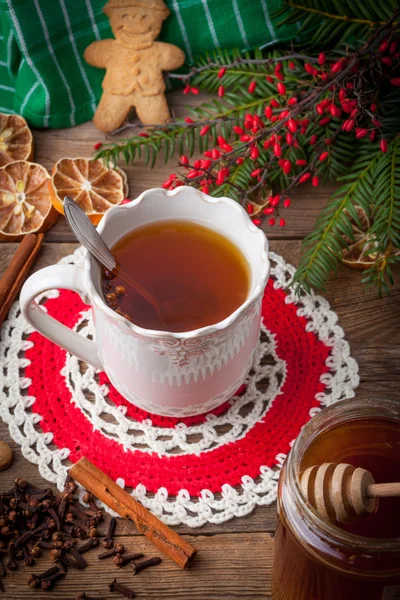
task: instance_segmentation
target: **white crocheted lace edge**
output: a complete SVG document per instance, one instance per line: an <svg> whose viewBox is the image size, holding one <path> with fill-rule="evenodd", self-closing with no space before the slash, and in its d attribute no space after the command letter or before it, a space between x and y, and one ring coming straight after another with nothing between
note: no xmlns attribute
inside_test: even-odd
<svg viewBox="0 0 400 600"><path fill-rule="evenodd" d="M218 524L233 518L247 515L257 506L267 505L276 500L276 492L280 469L287 455L278 454L274 469L261 465L259 476L255 479L245 475L241 481L241 485L235 488L225 483L218 494L205 489L196 497L191 497L188 491L182 488L176 496L169 495L166 488L161 488L153 495L141 484L129 492L159 518L170 525L184 524L193 528L209 523ZM43 433L35 427L41 419L40 415L29 411L36 398L22 395L20 391L30 386L30 380L20 377L19 370L27 365L26 359L22 358L12 364L7 356L20 306L15 302L3 327L4 339L0 343L0 356L8 371L7 385L4 384L4 376L0 369L0 417L8 424L11 437L20 446L24 457L37 466L42 477L63 489L68 467L65 463L70 449L50 447L53 437L52 433ZM345 339L343 329L337 324L338 318L324 298L313 293L308 295L300 291L298 297L292 289L285 298L285 303L298 305L297 315L307 318L306 331L313 332L325 344L331 348L331 353L326 362L329 371L321 376L320 380L325 386L325 391L317 394L316 399L321 406L310 410L310 418L324 407L340 400L354 397L359 380L357 363L350 355L349 345ZM286 263L282 257L270 252L270 258L273 263L271 271L275 289L286 289L295 271L294 267ZM61 263L76 263L80 258L83 251L79 248L75 253L62 259ZM24 341L18 348L23 351L29 349L31 342ZM117 479L118 484L125 487L123 479ZM46 298L52 297L52 293L46 292Z"/></svg>

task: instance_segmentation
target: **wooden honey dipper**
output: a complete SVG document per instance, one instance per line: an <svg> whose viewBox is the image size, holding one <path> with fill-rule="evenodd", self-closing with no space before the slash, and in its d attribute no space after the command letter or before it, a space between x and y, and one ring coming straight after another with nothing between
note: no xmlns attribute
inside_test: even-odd
<svg viewBox="0 0 400 600"><path fill-rule="evenodd" d="M392 483L376 484L372 475L369 471L346 464L325 463L319 466L313 466L307 469L301 474L300 483L303 494L323 519L333 522L338 521L344 523L349 523L357 516L367 513L376 512L378 505L378 499L382 497L393 497L400 496L400 482Z"/></svg>

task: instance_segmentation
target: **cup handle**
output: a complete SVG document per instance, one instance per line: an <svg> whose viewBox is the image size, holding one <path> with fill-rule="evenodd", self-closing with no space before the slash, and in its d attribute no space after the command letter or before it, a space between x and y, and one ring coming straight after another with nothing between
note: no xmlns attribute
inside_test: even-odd
<svg viewBox="0 0 400 600"><path fill-rule="evenodd" d="M97 351L96 344L68 328L42 310L35 299L41 293L55 289L67 289L77 292L86 304L91 304L83 269L74 265L53 265L40 270L32 275L25 283L20 293L20 306L24 319L44 336L78 358L99 369L103 369Z"/></svg>

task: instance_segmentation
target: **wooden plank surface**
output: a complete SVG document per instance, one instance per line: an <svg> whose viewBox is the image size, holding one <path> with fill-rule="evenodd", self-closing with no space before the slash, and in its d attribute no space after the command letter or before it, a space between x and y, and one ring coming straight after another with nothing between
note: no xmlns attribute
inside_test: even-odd
<svg viewBox="0 0 400 600"><path fill-rule="evenodd" d="M134 588L138 598L196 600L250 598L255 600L269 598L273 550L272 534L276 524L275 506L257 508L247 517L230 521L221 525L207 525L195 531L183 526L175 528L199 548L199 559L188 572L180 572L168 559L156 570L144 572L135 578L125 569L118 571L109 563L99 563L96 558L97 550L88 556L90 567L78 575L71 574L51 592L32 590L26 586L26 580L31 570L26 568L10 575L5 579L6 593L1 596L6 599L72 598L84 590L91 596L102 598L118 597L107 592L107 585L115 577ZM329 285L326 295L336 313L350 343L352 356L359 362L361 381L357 396L364 399L371 396L397 398L400 378L400 284L396 285L390 298L379 300L375 290L365 290L360 284L361 274L343 267ZM285 213L287 227L266 230L271 242L271 250L281 254L289 263L298 264L302 239L312 228L316 216L334 188L321 187L316 190L306 186L293 196L292 206ZM90 156L95 142L108 140L89 123L72 129L62 130L35 131L35 160L50 169L56 160L65 156ZM34 266L35 270L54 263L77 247L62 217L46 237L46 241ZM37 485L44 484L36 467L23 458L20 448L11 440L6 425L0 422L0 438L9 441L15 453L15 462L10 469L0 474L0 491L8 489L16 476L24 476ZM172 162L169 166L159 165L152 172L139 163L127 168L132 199L145 189L158 186L174 168ZM127 547L154 555L154 551L143 537L137 535L132 524L121 521L118 527L119 536ZM4 270L16 248L15 244L0 244L0 276ZM188 100L179 93L174 93L169 96L176 114L182 114ZM44 570L48 564L42 559L36 571Z"/></svg>

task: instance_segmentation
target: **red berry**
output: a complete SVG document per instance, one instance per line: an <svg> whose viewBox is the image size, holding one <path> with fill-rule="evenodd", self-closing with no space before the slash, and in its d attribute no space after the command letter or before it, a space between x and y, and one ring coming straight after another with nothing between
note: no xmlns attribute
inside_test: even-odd
<svg viewBox="0 0 400 600"><path fill-rule="evenodd" d="M398 87L400 86L400 77L395 77L390 80L390 83L395 86Z"/></svg>
<svg viewBox="0 0 400 600"><path fill-rule="evenodd" d="M200 173L196 170L192 170L188 172L186 176L187 178L192 179L196 178L199 174Z"/></svg>
<svg viewBox="0 0 400 600"><path fill-rule="evenodd" d="M311 176L311 174L310 173L306 173L302 175L299 180L299 183L303 183L309 180Z"/></svg>
<svg viewBox="0 0 400 600"><path fill-rule="evenodd" d="M263 213L266 215L271 214L273 214L275 210L275 208L271 207L267 207L263 209Z"/></svg>
<svg viewBox="0 0 400 600"><path fill-rule="evenodd" d="M397 42L396 41L392 41L394 42L391 42L389 49L390 54L394 54L396 50L397 46Z"/></svg>
<svg viewBox="0 0 400 600"><path fill-rule="evenodd" d="M173 182L171 179L167 179L162 185L162 188L165 189L169 189L171 186Z"/></svg>
<svg viewBox="0 0 400 600"><path fill-rule="evenodd" d="M376 131L375 129L371 131L369 136L370 142L374 143L376 136Z"/></svg>
<svg viewBox="0 0 400 600"><path fill-rule="evenodd" d="M255 169L251 174L252 179L253 178L257 177L262 173L262 169L261 168L257 168L259 169Z"/></svg>
<svg viewBox="0 0 400 600"><path fill-rule="evenodd" d="M226 69L227 68L223 67L219 70L217 77L218 76L219 79L221 79L224 75L226 73Z"/></svg>
<svg viewBox="0 0 400 600"><path fill-rule="evenodd" d="M94 144L93 148L95 149L93 150L97 150L101 148L102 144L103 143L99 142L95 144Z"/></svg>
<svg viewBox="0 0 400 600"><path fill-rule="evenodd" d="M268 119L270 119L272 116L273 112L271 106L267 105L264 110L265 117Z"/></svg>
<svg viewBox="0 0 400 600"><path fill-rule="evenodd" d="M279 222L279 226L282 227L284 227L286 223L285 220L286 219L280 218Z"/></svg>
<svg viewBox="0 0 400 600"><path fill-rule="evenodd" d="M268 224L271 226L274 226L275 224L275 218L271 218L268 220Z"/></svg>
<svg viewBox="0 0 400 600"><path fill-rule="evenodd" d="M292 167L290 160L286 160L283 165L283 170L286 175L289 175L291 171Z"/></svg>
<svg viewBox="0 0 400 600"><path fill-rule="evenodd" d="M200 89L196 87L192 87L191 89L191 93L195 95L198 95L200 93Z"/></svg>
<svg viewBox="0 0 400 600"><path fill-rule="evenodd" d="M297 97L294 96L288 99L288 105L292 106L296 104L297 104L298 100L297 101Z"/></svg>
<svg viewBox="0 0 400 600"><path fill-rule="evenodd" d="M332 116L338 118L341 116L342 112L339 107L335 106L337 105L332 104L329 108L329 111Z"/></svg>
<svg viewBox="0 0 400 600"><path fill-rule="evenodd" d="M277 143L275 143L273 147L273 150L276 157L280 158L282 153L281 146Z"/></svg>
<svg viewBox="0 0 400 600"><path fill-rule="evenodd" d="M275 72L275 74L276 78L280 80L281 81L285 80L284 79L284 77L283 73L279 72Z"/></svg>
<svg viewBox="0 0 400 600"><path fill-rule="evenodd" d="M314 145L316 143L317 139L317 135L315 134L313 134L310 139L309 145Z"/></svg>
<svg viewBox="0 0 400 600"><path fill-rule="evenodd" d="M324 65L326 60L326 56L324 52L321 52L318 57L318 63L320 66Z"/></svg>
<svg viewBox="0 0 400 600"><path fill-rule="evenodd" d="M184 121L189 124L193 124L194 122L190 117L186 117L185 116Z"/></svg>
<svg viewBox="0 0 400 600"><path fill-rule="evenodd" d="M218 95L221 99L223 97L225 93L225 89L223 85L219 86L218 91Z"/></svg>
<svg viewBox="0 0 400 600"><path fill-rule="evenodd" d="M217 138L217 142L220 147L226 144L227 143L226 139L222 136L218 136Z"/></svg>
<svg viewBox="0 0 400 600"><path fill-rule="evenodd" d="M261 219L257 218L253 218L255 219L252 219L253 223L257 226L260 226L261 224Z"/></svg>
<svg viewBox="0 0 400 600"><path fill-rule="evenodd" d="M139 137L148 138L149 136L149 134L144 132L140 132L142 133L139 133Z"/></svg>
<svg viewBox="0 0 400 600"><path fill-rule="evenodd" d="M297 122L293 119L289 119L287 123L287 126L289 130L293 133L295 133L297 130L297 126L298 128Z"/></svg>
<svg viewBox="0 0 400 600"><path fill-rule="evenodd" d="M244 133L244 131L240 126L236 125L233 128L234 132L239 135L243 135Z"/></svg>
<svg viewBox="0 0 400 600"><path fill-rule="evenodd" d="M283 201L283 205L285 208L289 208L291 204L291 200L288 198L287 198Z"/></svg>
<svg viewBox="0 0 400 600"><path fill-rule="evenodd" d="M250 151L250 158L254 161L258 159L259 155L259 150L255 145Z"/></svg>
<svg viewBox="0 0 400 600"><path fill-rule="evenodd" d="M314 67L309 63L305 63L304 66L304 70L305 68L306 72L312 75L313 75L314 71Z"/></svg>
<svg viewBox="0 0 400 600"><path fill-rule="evenodd" d="M280 195L278 194L274 196L269 198L269 202L271 206L275 207L279 204L280 200Z"/></svg>
<svg viewBox="0 0 400 600"><path fill-rule="evenodd" d="M373 118L372 120L372 124L373 123L375 127L380 127L382 126L382 122L378 119L377 118Z"/></svg>
<svg viewBox="0 0 400 600"><path fill-rule="evenodd" d="M304 159L300 159L296 160L296 165L300 166L304 166L307 165L307 161Z"/></svg>
<svg viewBox="0 0 400 600"><path fill-rule="evenodd" d="M332 65L331 70L332 74L334 74L338 72L342 69L344 65L344 61L342 60L340 60L338 61Z"/></svg>
<svg viewBox="0 0 400 600"><path fill-rule="evenodd" d="M266 79L269 83L273 83L274 82L274 78L272 76L268 75L267 74Z"/></svg>
<svg viewBox="0 0 400 600"><path fill-rule="evenodd" d="M355 131L356 131L356 138L359 139L364 137L368 134L368 130L365 128L361 128L357 127Z"/></svg>
<svg viewBox="0 0 400 600"><path fill-rule="evenodd" d="M286 93L286 88L284 84L280 82L278 82L277 86L277 90L280 95L285 95ZM271 103L272 105L272 102Z"/></svg>
<svg viewBox="0 0 400 600"><path fill-rule="evenodd" d="M393 62L391 57L387 56L383 57L382 56L381 62L386 65L389 66L391 66Z"/></svg>
<svg viewBox="0 0 400 600"><path fill-rule="evenodd" d="M345 131L350 131L353 129L354 125L354 119L349 119L345 121L344 121L342 125L342 130Z"/></svg>
<svg viewBox="0 0 400 600"><path fill-rule="evenodd" d="M220 151L218 149L214 148L212 151L212 155L211 156L214 160L220 157Z"/></svg>
<svg viewBox="0 0 400 600"><path fill-rule="evenodd" d="M341 103L345 100L346 96L346 90L343 88L339 89L338 98Z"/></svg>
<svg viewBox="0 0 400 600"><path fill-rule="evenodd" d="M209 194L209 190L210 191L208 186L206 185L202 187L201 190L204 194Z"/></svg>
<svg viewBox="0 0 400 600"><path fill-rule="evenodd" d="M284 110L280 113L279 117L280 119L284 119L288 117L290 113L290 111L288 110Z"/></svg>
<svg viewBox="0 0 400 600"><path fill-rule="evenodd" d="M208 125L206 125L202 127L200 131L200 136L203 136L207 134L210 128L210 126Z"/></svg>
<svg viewBox="0 0 400 600"><path fill-rule="evenodd" d="M331 119L330 117L326 117L322 119L319 122L320 125L323 126L327 125L330 121Z"/></svg>
<svg viewBox="0 0 400 600"><path fill-rule="evenodd" d="M225 169L222 169L217 172L216 184L218 185L222 185L224 183L226 176Z"/></svg>
<svg viewBox="0 0 400 600"><path fill-rule="evenodd" d="M386 140L385 139L381 139L380 142L380 148L383 153L386 153L388 150L388 144Z"/></svg>
<svg viewBox="0 0 400 600"><path fill-rule="evenodd" d="M248 91L249 93L253 93L255 90L257 85L256 81L252 81L249 85L248 87Z"/></svg>
<svg viewBox="0 0 400 600"><path fill-rule="evenodd" d="M278 62L277 64L276 62L274 69L275 73L280 72L282 69L282 64Z"/></svg>
<svg viewBox="0 0 400 600"><path fill-rule="evenodd" d="M266 149L266 150L270 148L270 142L267 140L265 140L263 144L264 149Z"/></svg>
<svg viewBox="0 0 400 600"><path fill-rule="evenodd" d="M238 159L237 157L236 163L237 165L241 165L243 164L245 159L243 157L239 157Z"/></svg>
<svg viewBox="0 0 400 600"><path fill-rule="evenodd" d="M292 133L288 132L286 134L286 142L288 145L292 145L293 143L293 137Z"/></svg>
<svg viewBox="0 0 400 600"><path fill-rule="evenodd" d="M252 204L247 204L247 205L246 209L249 215L253 214L254 210L254 208Z"/></svg>
<svg viewBox="0 0 400 600"><path fill-rule="evenodd" d="M323 104L321 103L319 104L317 104L315 108L317 113L321 116L324 114L325 109Z"/></svg>
<svg viewBox="0 0 400 600"><path fill-rule="evenodd" d="M380 45L378 49L381 53L385 52L389 46L389 44L387 40L384 40Z"/></svg>
<svg viewBox="0 0 400 600"><path fill-rule="evenodd" d="M312 183L313 187L317 187L319 184L319 180L317 176L314 176L312 179Z"/></svg>
<svg viewBox="0 0 400 600"><path fill-rule="evenodd" d="M293 70L294 68L295 70L295 63L293 61L289 61L288 65L289 69Z"/></svg>
<svg viewBox="0 0 400 600"><path fill-rule="evenodd" d="M272 99L270 103L270 105L274 108L280 108L280 104L279 103L276 99Z"/></svg>
<svg viewBox="0 0 400 600"><path fill-rule="evenodd" d="M319 157L319 161L323 162L324 161L328 158L329 154L326 150L325 152L321 153L321 155Z"/></svg>
<svg viewBox="0 0 400 600"><path fill-rule="evenodd" d="M180 158L180 163L183 165L187 165L189 163L189 159L186 155L182 155Z"/></svg>
<svg viewBox="0 0 400 600"><path fill-rule="evenodd" d="M373 113L375 113L377 109L377 105L374 101L373 103L371 103L370 107L370 111Z"/></svg>
<svg viewBox="0 0 400 600"><path fill-rule="evenodd" d="M188 84L183 90L183 94L186 95L190 93L191 89L191 88Z"/></svg>

